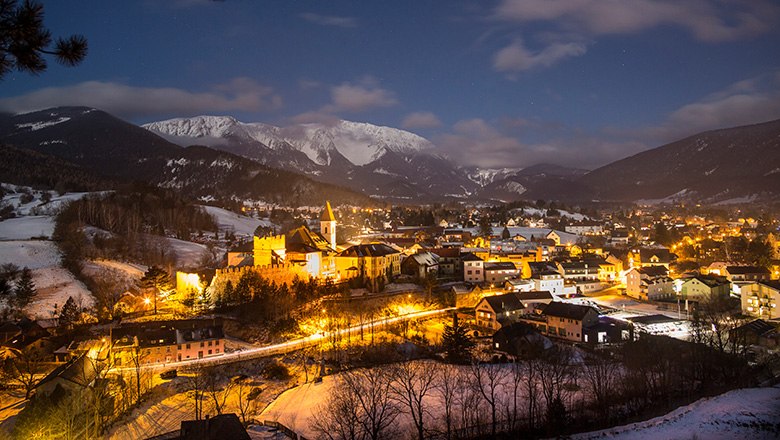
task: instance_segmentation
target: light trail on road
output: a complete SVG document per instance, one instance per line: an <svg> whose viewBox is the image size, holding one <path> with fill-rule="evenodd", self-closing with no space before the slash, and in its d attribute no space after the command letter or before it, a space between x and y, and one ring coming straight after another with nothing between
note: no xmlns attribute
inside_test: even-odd
<svg viewBox="0 0 780 440"><path fill-rule="evenodd" d="M167 363L144 364L138 367L142 370L169 369L202 365L216 365L237 362L293 352L309 346L313 346L327 340L327 338L335 335L342 336L358 333L362 330L367 330L385 327L403 321L415 319L425 319L457 310L453 307L441 309L414 312L402 315L377 319L368 323L321 334L316 334L301 338L290 340L282 343L236 351L217 356L184 360ZM136 367L123 367L121 368L112 368L111 372L135 371Z"/></svg>

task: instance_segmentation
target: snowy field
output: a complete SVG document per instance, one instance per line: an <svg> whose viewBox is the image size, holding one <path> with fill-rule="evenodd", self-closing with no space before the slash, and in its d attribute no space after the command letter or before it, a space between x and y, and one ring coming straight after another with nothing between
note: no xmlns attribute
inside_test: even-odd
<svg viewBox="0 0 780 440"><path fill-rule="evenodd" d="M650 420L594 432L576 435L571 437L578 440L605 438L626 440L663 439L692 439L725 440L730 439L759 440L780 438L780 387L772 388L754 388L734 390L715 397L701 399L687 406L681 407L665 415Z"/></svg>
<svg viewBox="0 0 780 440"><path fill-rule="evenodd" d="M306 438L318 438L317 433L312 426L316 415L322 412L329 397L341 379L341 374L324 376L321 383L307 383L290 389L284 392L263 411L258 418L259 421L278 421ZM445 428L442 423L444 411L440 396L433 390L422 399L427 413L425 421L428 429L441 430ZM511 364L499 364L490 366L503 369L503 375L498 380L496 395L498 401L511 402L512 389ZM457 381L472 381L470 367L436 363L437 371L449 378L458 378ZM413 428L412 418L407 408L402 406L401 412L393 425L403 432L412 432ZM481 401L477 404L480 408L479 412L485 417L484 422L488 421L490 409ZM583 397L575 391L564 398L568 406L574 400ZM518 401L525 402L527 398L523 389L518 389ZM419 362L433 362L431 361L415 361ZM457 408L454 412L461 411Z"/></svg>
<svg viewBox="0 0 780 440"><path fill-rule="evenodd" d="M217 207L202 205L205 210L216 218L220 232L232 231L237 235L252 236L258 226L272 226L272 223L266 220L261 220L237 214L233 212Z"/></svg>
<svg viewBox="0 0 780 440"><path fill-rule="evenodd" d="M50 238L54 229L54 218L49 216L24 216L26 217L11 218L0 222L0 240L28 240L34 237L43 237Z"/></svg>
<svg viewBox="0 0 780 440"><path fill-rule="evenodd" d="M0 264L12 263L21 268L27 267L32 270L33 281L38 293L24 311L36 318L51 318L55 303L59 308L64 304L68 297L72 296L75 300L85 306L91 305L93 301L92 295L82 283L74 278L70 272L60 266L60 254L55 244L49 241L39 241L21 240L17 241L0 241Z"/></svg>
<svg viewBox="0 0 780 440"><path fill-rule="evenodd" d="M29 240L33 237L41 237L50 238L54 228L54 217L63 203L84 197L87 193L67 193L61 196L49 191L52 200L44 204L41 199L42 193L27 188L6 184L1 185L7 193L3 198L3 203L13 205L18 217L0 221L0 264L10 263L22 268L27 267L32 270L33 281L38 292L25 311L34 318L51 318L56 306L60 307L71 297L83 306L90 306L94 301L92 295L82 283L74 278L70 272L60 266L60 254L55 244L47 240ZM29 192L33 197L29 203L21 203L22 191Z"/></svg>
<svg viewBox="0 0 780 440"><path fill-rule="evenodd" d="M208 252L207 246L197 243L171 238L166 238L166 239L176 256L176 265L180 268L185 268L198 267L203 258L204 254Z"/></svg>

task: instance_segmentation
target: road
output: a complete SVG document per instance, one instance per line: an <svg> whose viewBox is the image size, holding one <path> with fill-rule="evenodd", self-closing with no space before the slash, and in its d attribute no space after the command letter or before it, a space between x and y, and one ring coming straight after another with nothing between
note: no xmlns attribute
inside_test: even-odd
<svg viewBox="0 0 780 440"><path fill-rule="evenodd" d="M220 356L185 360L168 363L161 363L143 365L140 369L169 369L189 367L204 365L214 365L230 363L288 353L307 347L314 346L334 335L331 333L325 334L315 334L307 337L290 340L282 343L272 345L250 348L224 354ZM383 327L407 320L432 318L456 310L452 307L442 309L414 312L398 316L379 319L363 324L335 331L339 336L354 335L359 334L361 330L366 331ZM113 372L134 371L133 367L113 368Z"/></svg>

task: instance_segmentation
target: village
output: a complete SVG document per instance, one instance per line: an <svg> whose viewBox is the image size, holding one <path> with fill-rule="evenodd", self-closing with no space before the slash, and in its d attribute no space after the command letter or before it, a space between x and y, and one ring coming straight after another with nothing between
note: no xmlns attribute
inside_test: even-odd
<svg viewBox="0 0 780 440"><path fill-rule="evenodd" d="M130 414L160 388L173 384L187 396L179 418L204 424L203 414L222 415L236 398L241 415L240 430L252 424L302 437L318 435L310 427L292 426L288 416L274 410L273 395L258 399L252 411L239 408L247 396L230 394L238 387L261 392L251 374L214 373L221 368L244 371L276 369L283 383L318 384L326 376L358 366L375 367L383 362L352 359L380 349L388 361L439 358L454 364L529 358L531 353L556 352L557 363L565 363L653 336L699 343L771 368L778 346L776 305L780 297L780 251L776 220L729 218L716 221L649 207L587 215L539 203L512 209L484 206L465 209L401 208L316 207L284 213L248 203L241 208L241 218L261 218L253 233L225 232L219 244L225 246L225 256L199 260L196 267L147 266L130 289L118 293L106 320L94 308L75 304L72 298L49 318L9 314L0 328L6 382L15 384L4 399L6 418L24 420L40 401L76 394L84 407L99 406L78 432L96 434L113 423L112 414ZM470 422L475 435L492 424L478 417ZM518 429L498 420L494 416L491 429ZM574 401L564 402L573 419L586 416L581 410L575 417ZM195 377L214 375L211 385L194 383ZM406 343L417 348L399 358L397 350ZM180 427L161 424L158 435ZM543 423L530 420L530 429L542 429ZM196 234L190 240L211 240L208 235ZM133 436L115 432L118 439Z"/></svg>

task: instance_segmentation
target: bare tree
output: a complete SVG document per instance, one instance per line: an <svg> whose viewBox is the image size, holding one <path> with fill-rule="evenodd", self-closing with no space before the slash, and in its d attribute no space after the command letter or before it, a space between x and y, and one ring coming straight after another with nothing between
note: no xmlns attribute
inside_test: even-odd
<svg viewBox="0 0 780 440"><path fill-rule="evenodd" d="M192 375L188 375L186 380L189 390L189 396L193 399L195 420L200 420L203 416L203 400L205 399L206 383L205 373L202 368L196 366L193 370Z"/></svg>
<svg viewBox="0 0 780 440"><path fill-rule="evenodd" d="M243 375L239 375L231 379L234 384L239 414L244 425L248 424L248 415L254 410L257 400L258 395L262 392L262 389L258 387L252 387L251 383L248 377Z"/></svg>
<svg viewBox="0 0 780 440"><path fill-rule="evenodd" d="M230 395L235 384L233 381L228 381L222 386L223 379L215 367L210 367L202 370L201 372L203 376L205 388L205 395L211 398L217 415L221 414Z"/></svg>
<svg viewBox="0 0 780 440"><path fill-rule="evenodd" d="M15 383L21 385L25 390L25 399L29 399L33 389L37 386L38 382L42 379L41 375L42 371L41 366L42 356L36 351L12 350L12 355L6 359L3 366L2 375L5 383Z"/></svg>
<svg viewBox="0 0 780 440"><path fill-rule="evenodd" d="M497 409L501 402L501 398L499 390L508 376L507 369L498 364L480 363L473 363L470 370L473 381L472 384L475 389L490 408L491 418L491 436L495 437L498 423L498 416Z"/></svg>
<svg viewBox="0 0 780 440"><path fill-rule="evenodd" d="M144 372L142 367L146 356L142 349L136 344L128 349L128 356L133 368L135 383L135 398L136 404L139 403L143 394L142 387L142 381Z"/></svg>
<svg viewBox="0 0 780 440"><path fill-rule="evenodd" d="M599 417L602 421L607 421L609 414L609 410L614 391L620 381L619 376L620 369L618 363L608 358L596 355L589 358L585 363L582 369L582 374L586 387L595 401L596 406Z"/></svg>
<svg viewBox="0 0 780 440"><path fill-rule="evenodd" d="M527 404L527 410L528 424L530 429L534 429L539 416L539 403L541 391L539 381L540 361L538 357L532 357L522 362L523 386ZM521 373L518 370L515 374Z"/></svg>
<svg viewBox="0 0 780 440"><path fill-rule="evenodd" d="M438 370L435 375L436 381L433 388L435 393L438 397L444 412L444 418L445 438L449 440L453 438L454 420L454 416L457 388L463 384L460 378L459 372L453 375L453 368L445 364L436 364Z"/></svg>
<svg viewBox="0 0 780 440"><path fill-rule="evenodd" d="M339 378L341 383L336 385L326 403L315 417L313 427L322 436L329 439L363 439L376 440L395 437L397 433L394 428L395 422L400 412L396 401L390 397L392 377L386 369L362 369L342 373Z"/></svg>
<svg viewBox="0 0 780 440"><path fill-rule="evenodd" d="M425 421L427 414L424 401L432 392L435 384L438 368L434 362L426 361L418 361L416 362L404 362L394 365L392 369L393 380L390 387L391 395L409 410L419 440L424 440L425 434Z"/></svg>
<svg viewBox="0 0 780 440"><path fill-rule="evenodd" d="M559 418L565 418L565 413L566 409L564 404L566 388L565 386L573 376L574 372L570 365L572 354L569 347L558 346L554 349L548 350L544 355L543 360L539 365L538 375L542 393L545 398L548 428L561 429Z"/></svg>

